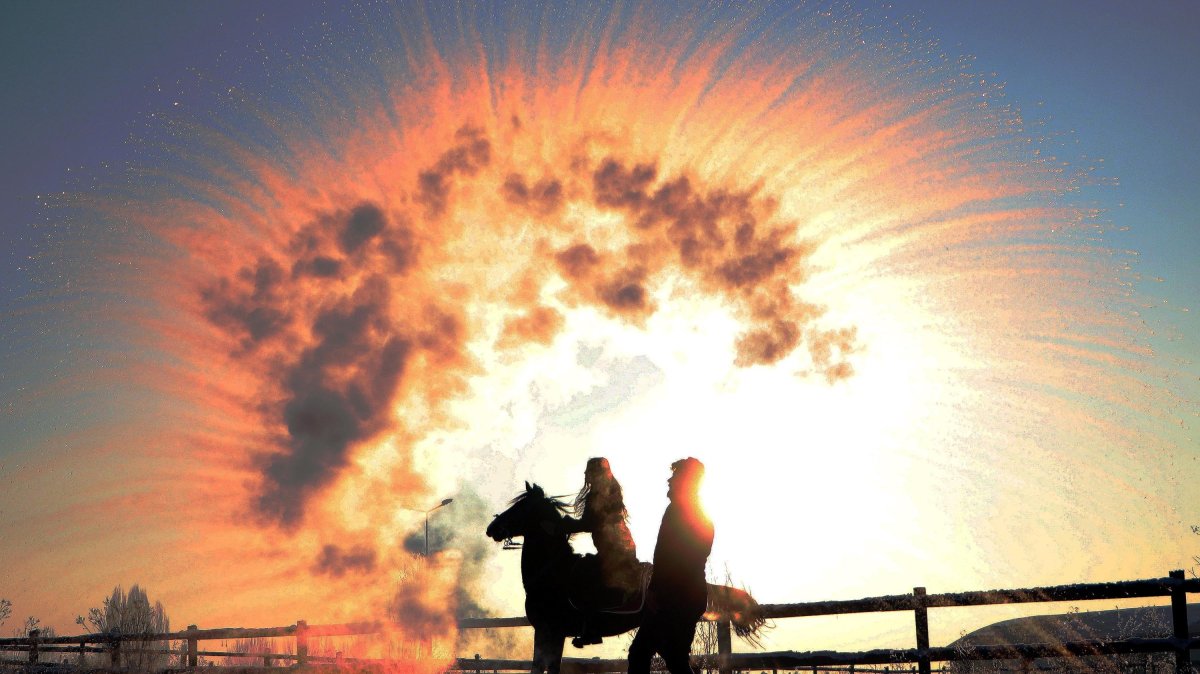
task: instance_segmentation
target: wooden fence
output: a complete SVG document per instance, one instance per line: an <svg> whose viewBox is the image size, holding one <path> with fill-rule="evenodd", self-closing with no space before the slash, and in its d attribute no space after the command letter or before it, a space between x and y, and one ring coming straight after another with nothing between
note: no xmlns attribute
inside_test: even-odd
<svg viewBox="0 0 1200 674"><path fill-rule="evenodd" d="M766 618L773 619L900 611L914 612L915 648L843 652L834 651L733 653L729 619L717 617L718 653L696 657L715 660L720 674L751 670L854 671L854 667L883 667L893 672L907 671L910 664L918 674L931 674L933 662L1000 660L1032 661L1037 658L1077 657L1148 653L1174 653L1176 674L1192 673L1189 650L1200 649L1200 638L1188 635L1186 594L1200 592L1200 579L1187 579L1180 569L1163 578L1116 582L938 594L929 594L919 586L911 594L844 600L762 605ZM1161 638L1098 639L1059 643L930 647L929 641L928 609L1005 604L1122 599L1170 597L1173 636ZM306 666L348 664L371 666L371 661L311 656L308 643L312 638L371 634L383 631L380 622L311 626L302 620L286 627L200 629L191 624L185 631L162 634L94 634L41 638L35 629L28 637L0 638L0 652L25 652L27 657L1 661L22 664L39 663L42 653L108 653L111 668L121 669L123 648L134 652L176 656L180 667L197 667L199 657L263 658L263 667L283 665ZM199 650L201 641L257 638L294 638L294 653L253 653ZM457 658L450 670L462 672L529 671L530 661L481 658L477 655L473 658ZM598 674L626 671L625 660L563 658L563 674ZM529 627L526 617L465 619L458 622L459 629ZM178 642L181 649L146 649L149 642ZM862 672L884 669L858 669Z"/></svg>

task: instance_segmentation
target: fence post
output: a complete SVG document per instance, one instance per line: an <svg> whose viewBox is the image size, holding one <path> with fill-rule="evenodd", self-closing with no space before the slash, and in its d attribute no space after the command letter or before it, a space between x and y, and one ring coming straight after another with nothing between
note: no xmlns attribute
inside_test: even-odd
<svg viewBox="0 0 1200 674"><path fill-rule="evenodd" d="M37 663L39 660L39 650L38 641L40 630L38 629L31 629L28 633L28 637L30 641L30 649L28 657L28 663Z"/></svg>
<svg viewBox="0 0 1200 674"><path fill-rule="evenodd" d="M121 667L121 639L119 633L110 633L110 663L112 668L117 669Z"/></svg>
<svg viewBox="0 0 1200 674"><path fill-rule="evenodd" d="M731 628L729 619L723 617L717 624L718 674L732 674L732 666L731 655L732 649Z"/></svg>
<svg viewBox="0 0 1200 674"><path fill-rule="evenodd" d="M307 664L308 656L308 627L305 620L298 620L296 626L296 646L297 664L302 666Z"/></svg>
<svg viewBox="0 0 1200 674"><path fill-rule="evenodd" d="M1189 638L1187 616L1186 593L1184 583L1186 578L1184 570L1174 570L1169 572L1169 578L1178 581L1171 589L1171 602L1173 629L1173 636L1177 643L1175 649L1176 674L1189 674L1193 671L1190 665L1190 653L1185 645Z"/></svg>
<svg viewBox="0 0 1200 674"><path fill-rule="evenodd" d="M188 667L196 667L198 659L198 641L194 633L198 629L196 625L192 624L187 626L187 630L188 634L186 644L186 649L187 653L186 660Z"/></svg>
<svg viewBox="0 0 1200 674"><path fill-rule="evenodd" d="M927 652L929 648L929 637L928 618L926 600L926 587L915 587L913 591L916 634L916 646L918 653L918 669L920 674L931 674L930 660Z"/></svg>

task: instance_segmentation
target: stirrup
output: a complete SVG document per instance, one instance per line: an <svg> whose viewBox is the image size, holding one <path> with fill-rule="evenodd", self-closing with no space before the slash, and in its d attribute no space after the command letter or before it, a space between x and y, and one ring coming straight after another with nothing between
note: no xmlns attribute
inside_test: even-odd
<svg viewBox="0 0 1200 674"><path fill-rule="evenodd" d="M582 635L572 638L571 644L576 648L582 648L587 645L602 644L602 637L592 634L588 635Z"/></svg>

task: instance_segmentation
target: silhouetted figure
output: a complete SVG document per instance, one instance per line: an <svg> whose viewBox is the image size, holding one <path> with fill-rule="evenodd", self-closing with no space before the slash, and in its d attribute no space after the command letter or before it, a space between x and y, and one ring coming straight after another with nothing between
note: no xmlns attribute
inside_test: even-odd
<svg viewBox="0 0 1200 674"><path fill-rule="evenodd" d="M602 457L588 459L585 470L584 483L574 503L574 511L578 518L564 517L563 526L567 533L590 532L597 554L600 584L593 598L594 607L608 607L624 603L625 599L639 590L642 569L636 557L636 548L627 524L628 515L620 485L613 475L608 460ZM589 623L585 621L583 634L571 641L577 647L601 642L600 635L589 629Z"/></svg>
<svg viewBox="0 0 1200 674"><path fill-rule="evenodd" d="M668 495L670 502L663 516L654 553L653 568L639 630L630 647L628 662L628 674L649 674L652 657L656 652L662 656L671 674L695 674L689 662L691 645L697 623L706 610L707 594L705 567L714 539L714 526L702 509L698 494L705 467L699 460L689 457L672 463L672 475L668 481Z"/></svg>

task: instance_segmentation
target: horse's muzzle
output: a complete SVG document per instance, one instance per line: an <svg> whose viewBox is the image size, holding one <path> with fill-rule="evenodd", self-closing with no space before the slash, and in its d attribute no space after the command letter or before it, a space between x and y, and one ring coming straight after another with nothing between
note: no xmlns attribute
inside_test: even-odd
<svg viewBox="0 0 1200 674"><path fill-rule="evenodd" d="M498 526L499 523L495 520L487 527L486 535L495 541L500 542L510 537L507 532L505 527Z"/></svg>

